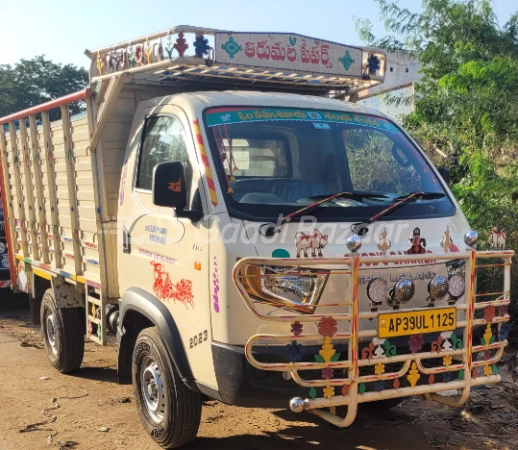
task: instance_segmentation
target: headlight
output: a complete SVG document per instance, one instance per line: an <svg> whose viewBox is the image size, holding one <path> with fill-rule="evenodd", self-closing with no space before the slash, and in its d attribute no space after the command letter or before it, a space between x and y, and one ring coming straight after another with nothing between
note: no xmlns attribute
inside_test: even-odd
<svg viewBox="0 0 518 450"><path fill-rule="evenodd" d="M367 294L369 298L374 304L378 305L382 303L387 297L387 283L385 279L379 278L373 278L367 286Z"/></svg>
<svg viewBox="0 0 518 450"><path fill-rule="evenodd" d="M454 298L458 298L462 296L465 290L465 281L463 277L459 274L453 274L449 279L449 290L450 296Z"/></svg>
<svg viewBox="0 0 518 450"><path fill-rule="evenodd" d="M4 244L0 242L0 254L4 253L6 249L6 248L5 244Z"/></svg>
<svg viewBox="0 0 518 450"><path fill-rule="evenodd" d="M313 313L327 281L329 274L320 270L318 271L311 269L302 269L290 267L272 266L259 266L250 264L245 267L244 271L243 284L248 294L252 297L260 301L271 304L280 305L284 307L306 313Z"/></svg>
<svg viewBox="0 0 518 450"><path fill-rule="evenodd" d="M9 262L9 261L8 257L3 257L5 258L2 258L1 264L4 268L8 268L10 267Z"/></svg>
<svg viewBox="0 0 518 450"><path fill-rule="evenodd" d="M449 286L448 280L445 276L439 275L432 279L429 285L429 292L431 297L435 300L441 300L445 298L448 294L448 290Z"/></svg>
<svg viewBox="0 0 518 450"><path fill-rule="evenodd" d="M413 281L409 279L400 279L396 284L394 288L394 295L399 303L406 303L410 301L413 297L415 292L415 286Z"/></svg>

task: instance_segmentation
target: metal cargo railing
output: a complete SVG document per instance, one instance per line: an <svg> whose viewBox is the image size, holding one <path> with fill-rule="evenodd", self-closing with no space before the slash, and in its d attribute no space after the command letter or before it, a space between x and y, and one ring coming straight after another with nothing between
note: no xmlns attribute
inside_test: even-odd
<svg viewBox="0 0 518 450"><path fill-rule="evenodd" d="M385 264L388 271L393 262L407 268L416 262L416 255L373 257L352 256L332 259L276 259L246 258L239 261L234 268L234 282L248 308L258 319L286 324L292 330L283 334L257 334L249 338L245 347L246 359L258 370L288 372L296 383L309 389L307 399L294 398L290 405L294 411L308 410L340 427L347 427L354 421L359 403L416 395L425 395L431 399L454 406L461 405L467 401L472 386L496 383L501 380L496 363L502 356L508 340L499 338L500 325L510 319L506 309L510 302L510 267L514 251L480 251L470 250L464 253L430 254L425 255L426 264L442 264L456 260L465 260L465 292L451 307L455 307L458 318L455 329L462 330L462 338L453 331L429 336L433 340L425 344L423 334L408 336L409 351L398 353L401 348L378 336L379 328L360 329L360 323L367 321L376 324L384 312L359 310L359 276L361 269L372 264ZM328 275L345 276L350 282L339 302L317 304L311 314L288 313L281 304L275 305L280 309L264 311L264 303L250 295L245 287L246 277L255 276L245 271L248 266L271 266L293 268L294 272L311 269L325 271ZM503 267L503 288L502 292L476 293L476 269ZM253 353L257 345L285 346L288 354L286 362L259 361ZM323 345L312 361L305 361L298 354L305 344ZM335 406L348 405L346 417L342 418L335 415ZM458 397L445 397L437 393L454 389L462 390ZM304 325L311 327L310 323L317 323L318 333L304 334ZM396 312L426 311L422 308L400 308ZM476 329L483 333L479 343L473 342ZM336 349L340 345L347 348L347 355L339 354ZM331 307L335 312L331 314L319 312ZM484 317L476 318L483 311Z"/></svg>

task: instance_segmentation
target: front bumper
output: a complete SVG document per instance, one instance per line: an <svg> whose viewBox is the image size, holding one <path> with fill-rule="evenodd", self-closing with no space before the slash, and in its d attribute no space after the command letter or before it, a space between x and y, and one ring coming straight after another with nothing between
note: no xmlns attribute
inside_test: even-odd
<svg viewBox="0 0 518 450"><path fill-rule="evenodd" d="M510 302L510 268L513 251L479 252L472 250L465 253L435 255L427 254L426 259L437 264L465 258L466 265L464 302L458 301L454 306L464 314L464 319L457 322L458 331L406 337L408 345L396 345L394 340L380 339L376 330L359 330L359 323L363 320L377 321L379 312L359 312L358 275L363 264L384 263L413 264L417 256L361 257L357 255L343 259L291 260L249 258L238 261L234 270L234 282L250 311L259 319L285 323L288 332L284 334L260 334L250 337L245 346L245 358L254 369L273 372L289 372L294 382L306 391L292 399L290 405L294 411L308 410L341 427L348 426L354 421L359 403L423 394L430 398L452 406L463 405L467 400L472 386L496 383L500 381L496 364L501 357L507 342L499 333L500 325L510 319L506 309ZM280 315L262 313L257 302L249 296L242 282L245 264L315 267L324 267L332 273L349 276L351 280L344 303L331 305L343 307L343 312L336 314L292 314L284 312ZM504 267L503 291L477 294L475 281L477 268ZM266 345L285 349L285 361L273 361L259 357L261 353L255 350ZM303 325L311 323L328 323L321 328L327 332L316 334L303 334ZM348 405L346 418L339 418L334 413L334 407ZM319 347L309 349L313 354L313 360L305 358L305 346L316 342L321 342ZM444 397L437 393L455 389L461 391L458 397ZM503 264L481 264L477 261L490 259L503 259ZM338 333L335 325L340 322L346 324L347 331ZM287 402L294 389L280 393ZM475 318L477 312L483 313L483 318ZM323 304L317 308L325 308L331 306Z"/></svg>

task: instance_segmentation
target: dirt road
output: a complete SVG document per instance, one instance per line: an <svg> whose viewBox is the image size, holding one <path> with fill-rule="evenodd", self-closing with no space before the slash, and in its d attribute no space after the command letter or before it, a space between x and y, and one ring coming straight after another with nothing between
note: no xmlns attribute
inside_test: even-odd
<svg viewBox="0 0 518 450"><path fill-rule="evenodd" d="M82 370L72 376L61 375L52 369L47 362L38 329L30 324L27 311L7 310L0 305L0 378L2 382L0 393L0 450L26 450L58 448L117 450L126 449L157 450L140 425L133 398L132 386L118 386L116 376L116 351L114 347L100 347L88 342ZM205 402L198 441L189 449L261 450L266 449L335 449L392 450L469 449L518 448L518 441L512 442L513 428L518 422L518 416L507 392L498 396L497 388L476 391L474 403L465 410L455 410L441 407L433 403L412 399L384 416L363 412L355 424L348 429L339 430L321 422L309 414L297 416L288 411L235 408L214 402ZM494 417L506 413L505 422L495 422ZM103 427L109 428L104 432L98 431ZM517 391L511 393L518 400Z"/></svg>

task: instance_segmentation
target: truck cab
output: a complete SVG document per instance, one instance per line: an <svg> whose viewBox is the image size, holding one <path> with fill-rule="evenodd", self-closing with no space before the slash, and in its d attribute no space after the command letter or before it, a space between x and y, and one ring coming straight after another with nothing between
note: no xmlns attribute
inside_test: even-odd
<svg viewBox="0 0 518 450"><path fill-rule="evenodd" d="M110 314L115 310L119 381L133 383L140 418L149 435L164 448L177 448L196 439L204 396L234 405L253 407L288 407L297 412L308 411L337 426L351 426L362 402L389 408L407 396L420 395L451 406L466 403L471 387L500 382L497 365L507 341L499 326L510 319L506 309L510 301L510 265L513 251L477 252L477 239L444 179L412 137L388 116L348 101L357 92L384 81L385 54L377 49L348 46L292 34L238 33L182 26L143 38L87 52L91 62L89 88L79 93L0 120L9 125L8 137L0 126L2 165L10 228L10 242L34 304L38 305L49 363L64 374L80 369L85 337L105 345ZM486 269L503 280L500 292L484 292L475 278ZM85 114L70 117L67 104L81 99L86 104ZM61 108L62 121L49 124L48 109ZM16 130L12 121L28 117L29 125ZM455 397L440 394L456 389Z"/></svg>

